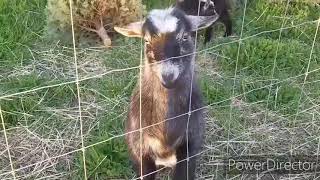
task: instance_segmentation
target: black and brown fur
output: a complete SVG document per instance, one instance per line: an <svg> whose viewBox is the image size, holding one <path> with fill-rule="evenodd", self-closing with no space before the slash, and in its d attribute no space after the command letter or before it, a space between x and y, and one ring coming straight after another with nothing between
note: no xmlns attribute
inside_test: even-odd
<svg viewBox="0 0 320 180"><path fill-rule="evenodd" d="M128 135L126 139L129 147L130 151L137 173L140 173L140 163L143 163L143 175L150 173L156 170L157 168L154 161L155 156L163 158L176 154L177 161L179 161L187 158L186 149L187 151L185 131L186 133L189 105L189 100L190 86L189 77L185 79L185 83L181 83L176 89L167 89L163 87L161 83L152 72L145 72L142 81L141 101L142 111L141 109L142 119L142 128L149 127L144 129L143 130L143 145L142 150L143 158L143 162L140 162L140 133L136 132ZM200 120L202 119L202 111L197 111L192 113L189 124L189 151L191 156L197 153L201 148L204 125ZM135 131L139 129L140 105L140 94L139 87L137 87L132 96L127 124L126 125L126 132ZM202 107L202 103L200 93L196 86L196 82L193 82L194 86L192 90L192 110ZM186 160L176 165L175 175L174 176L176 180L186 178ZM191 159L189 163L190 174L189 178L192 179L195 165L195 160ZM158 144L154 141L159 141L161 145L152 149L148 143ZM145 179L153 179L155 174L145 177ZM180 117L169 119L178 116Z"/></svg>
<svg viewBox="0 0 320 180"><path fill-rule="evenodd" d="M165 159L171 157L176 157L177 164L173 164L173 180L186 180L188 175L189 180L194 180L196 161L196 157L192 157L200 151L204 132L204 122L202 110L197 110L203 106L200 93L195 77L191 87L191 76L193 72L194 55L187 55L183 57L175 58L179 56L194 52L194 39L190 36L185 45L177 40L177 32L166 33L159 36L156 28L146 19L144 26L144 36L147 34L151 37L149 42L145 44L145 66L143 70L141 88L138 84L132 95L126 127L126 133L130 133L126 136L126 140L135 169L138 176L144 176L144 179L152 180L155 179L156 171L159 167L156 166L156 158ZM179 77L171 88L166 88L157 75L157 70L153 65L160 63L165 59L174 63L180 63L183 69ZM176 9L171 13L179 19L178 29L182 28L190 35L190 25L187 21L182 11ZM191 109L196 111L192 112L189 121L189 125L187 128L190 97L190 90L192 90L191 101ZM143 130L142 135L142 147L140 147L140 97L141 99L141 122ZM190 157L187 168L187 147L189 150ZM140 150L142 150L142 162L140 158ZM188 145L186 139L188 135ZM188 127L188 134L186 133ZM140 168L142 164L142 171Z"/></svg>
<svg viewBox="0 0 320 180"><path fill-rule="evenodd" d="M232 33L232 22L229 11L230 9L230 5L228 1L229 0L206 0L208 1L212 1L214 4L214 6L210 6L206 9L204 9L204 5L205 7L207 2L202 2L201 0L176 0L176 7L177 7L185 12L186 14L191 15L198 15L198 13L199 13L200 16L210 16L215 14L216 12L220 16L218 20L219 21L223 23L225 27L225 32L224 36L226 37L231 35ZM205 36L205 43L209 42L212 38L213 25L212 25L206 29ZM200 11L198 12L199 2L200 1Z"/></svg>

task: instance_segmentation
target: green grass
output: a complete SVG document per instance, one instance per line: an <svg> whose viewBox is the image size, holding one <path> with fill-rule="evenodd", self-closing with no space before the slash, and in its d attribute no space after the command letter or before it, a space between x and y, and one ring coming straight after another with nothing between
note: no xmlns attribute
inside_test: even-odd
<svg viewBox="0 0 320 180"><path fill-rule="evenodd" d="M42 36L45 24L45 20L44 9L46 5L46 0L2 0L0 3L0 22L1 26L0 33L0 60L1 68L0 72L4 72L9 70L7 69L19 63L23 64L27 62L30 56L30 52L28 51L28 47L32 46L32 44Z"/></svg>
<svg viewBox="0 0 320 180"><path fill-rule="evenodd" d="M164 0L160 1L156 0L143 0L144 5L145 5L148 10L150 9L157 8L166 8L172 5L175 1L173 0Z"/></svg>
<svg viewBox="0 0 320 180"><path fill-rule="evenodd" d="M90 87L95 86L95 90L99 91L98 101L106 101L107 106L106 106L104 111L98 120L99 124L91 134L91 138L89 138L86 144L88 145L111 138L115 135L124 134L124 121L126 118L126 113L130 95L135 85L136 80L137 71L124 71L126 72L115 73L93 83L88 83L86 86ZM90 148L86 152L86 164L88 173L90 178L97 179L105 177L127 179L133 174L130 166L128 154L123 137L119 137L112 140ZM136 64L134 63L137 59L127 57L117 64L119 68L122 63ZM79 159L80 163L78 164L80 171L83 167L81 154L79 154ZM118 54L115 52L111 54ZM122 53L122 55L127 53Z"/></svg>
<svg viewBox="0 0 320 180"><path fill-rule="evenodd" d="M318 98L320 94L319 72L309 73L303 88L304 76L309 62L311 47L316 28L316 23L311 22L319 18L319 7L302 2L290 4L284 28L306 22L298 27L291 27L282 31L280 42L278 44L279 30L282 23L285 6L284 2L275 5L263 0L252 1L248 4L243 32L243 41L238 55L238 42L232 42L240 35L243 12L243 4L235 7L232 13L236 37L225 38L219 37L215 38L206 48L211 48L205 54L199 53L199 81L206 103L212 105L207 112L221 130L219 137L213 135L208 139L226 140L229 134L231 138L241 136L251 128L277 121L275 117L266 119L254 117L268 112L288 119L284 123L286 128L294 127L298 128L298 123L310 123L309 114L295 114L301 110L313 107L315 102L319 104ZM0 96L15 93L19 93L35 88L74 80L73 52L71 47L67 48L61 47L66 44L51 45L57 42L44 42L43 38L45 26L45 0L12 1L5 0L0 2ZM75 149L80 148L79 122L77 118L77 89L74 83L45 89L0 100L0 105L3 112L6 128L29 125L31 130L46 138L52 138L76 136L71 139L78 142L70 145ZM109 139L117 135L123 134L123 128L131 93L136 83L139 69L111 73L101 77L84 81L80 83L81 96L85 134L85 146ZM123 136L86 149L86 170L90 179L106 179L115 178L126 179L134 177ZM140 58L140 40L116 36L115 47L108 50L78 49L80 65L92 59L100 66L107 69L103 72L113 69L121 69L138 66ZM64 166L58 168L62 171L76 171L69 176L74 179L83 179L82 152L72 154L71 170ZM318 35L314 50L311 57L309 71L320 68L320 40ZM144 1L147 8L158 7L166 7L170 1ZM268 135L247 136L243 140L262 141ZM19 73L27 66L34 67L27 74ZM33 58L44 64L44 67L35 65ZM80 77L84 77L88 73L80 69ZM230 103L241 104L234 106L230 113ZM93 68L93 74L102 73ZM218 27L219 31L214 34L222 34L222 29ZM45 133L51 129L50 134ZM220 75L214 75L213 71ZM274 62L277 55L274 69Z"/></svg>
<svg viewBox="0 0 320 180"><path fill-rule="evenodd" d="M304 72L305 72L308 64L310 52L310 45L304 44L299 42L295 40L283 40L278 44L278 40L257 37L259 38L250 39L246 40L242 43L240 51L238 64L239 74L243 74L248 76L252 76L259 77L262 79L269 79L272 75L273 65L276 55L278 60L280 61L276 61L275 68L273 76L276 78L286 78L299 75ZM235 57L237 54L237 48L238 44L232 44L232 45L221 48L224 55L228 55L230 57ZM233 73L235 68L236 62L232 59L227 59L222 62L223 70ZM319 50L315 48L315 55L312 56L311 63L311 67L315 69L319 68L319 64L320 60L317 54L319 54ZM280 49L276 53L277 46Z"/></svg>
<svg viewBox="0 0 320 180"><path fill-rule="evenodd" d="M0 31L0 74L3 75L0 79L0 95L17 92L20 92L40 85L44 82L42 78L39 78L34 74L27 75L22 78L12 77L13 78L7 77L7 74L17 68L27 65L31 58L30 50L32 45L42 36L45 23L44 8L47 2L43 0L35 0L31 1L25 0L2 0L0 3L0 22L1 26ZM4 111L17 110L18 112L20 102L15 102L15 100L7 102L1 101L0 103ZM34 97L27 97L25 101L26 109L34 107L36 102ZM5 115L8 125L17 125L19 117L16 117Z"/></svg>
<svg viewBox="0 0 320 180"><path fill-rule="evenodd" d="M285 12L286 6L286 2L277 3L273 4L278 7L274 9L274 6L270 6L267 1L258 1L249 6L248 12L253 18L244 23L246 24L245 30L246 34L250 35L258 33L262 31L266 31L270 30L279 29L283 23L283 28L291 27L296 25L300 28L291 28L283 30L281 37L282 39L286 39L298 41L303 41L301 42L309 44L313 41L313 36L315 33L316 27L316 23L311 23L319 18L318 15L318 7L300 1L300 3L295 2L289 3L287 12L286 17L283 17ZM269 38L278 39L279 33L275 32L276 33L268 33L266 36ZM261 16L262 11L265 13ZM317 39L320 40L319 36Z"/></svg>

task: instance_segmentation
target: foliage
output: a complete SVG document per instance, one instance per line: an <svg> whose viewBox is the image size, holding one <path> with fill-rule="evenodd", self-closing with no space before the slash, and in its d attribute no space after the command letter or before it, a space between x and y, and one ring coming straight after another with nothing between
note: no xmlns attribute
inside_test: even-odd
<svg viewBox="0 0 320 180"><path fill-rule="evenodd" d="M248 4L239 56L238 51L239 44L238 39L241 29L243 14L243 6L234 8L233 17L235 37L225 38L219 36L212 42L203 48L207 48L205 53L199 53L198 65L202 65L199 69L198 77L205 101L209 104L208 109L207 125L209 129L207 139L214 139L212 150L218 155L219 142L230 142L229 148L240 150L256 152L252 146L264 145L268 147L260 150L264 154L269 148L275 151L289 148L287 140L293 137L295 141L305 142L307 136L303 132L313 134L311 129L319 129L317 113L319 109L314 109L315 119L311 118L308 110L320 103L320 75L319 71L311 72L304 80L310 56L311 57L309 71L320 69L319 32L312 55L311 47L316 28L315 20L319 18L319 6L300 1L290 4L287 18L282 18L285 8L285 0L278 2L259 0L248 0ZM84 128L91 129L84 134L85 147L98 142L108 141L86 149L86 167L90 179L128 179L133 177L132 171L123 137L110 138L123 134L123 125L126 118L126 112L131 92L137 80L139 69L129 70L125 69L139 65L141 48L140 40L134 40L121 37L115 40L118 46L110 50L78 49L78 60L83 59L86 63L79 62L79 70L85 66L100 66L106 68L103 72L91 70L97 77L79 82L80 86ZM45 0L5 0L0 2L1 27L0 32L0 96L27 91L36 88L75 80L74 64L71 60L73 55L72 47L61 45L49 46L41 41L45 23ZM27 147L33 151L37 149L45 151L31 157L40 162L39 157L48 158L54 157L46 154L54 149L68 148L63 151L59 151L59 155L82 147L80 141L76 86L73 84L47 88L0 100L6 127L11 129L8 133L10 150L16 152ZM82 152L63 157L68 159L70 170L66 164L63 168L49 169L56 167L54 158L44 164L40 163L28 170L15 172L21 177L32 175L39 170L44 174L27 177L31 179L47 177L57 173L65 175L64 179L83 179L83 171ZM50 146L29 142L26 136L31 134L15 134L12 128L23 129L25 125L39 139ZM64 15L60 17L56 14L57 19L66 22L64 26L54 26L62 31L71 28L67 10L69 4L62 4L60 10L65 9ZM170 1L144 0L148 9L159 7L167 7ZM292 128L285 123L295 121L298 110L302 118L297 118L306 129L301 130L298 124ZM24 167L30 163L21 164L19 154L13 154L14 168ZM17 136L26 140L26 146L15 147ZM283 19L287 28L283 30L280 41L278 43L279 31ZM239 137L243 135L247 138L235 143L228 140L235 136ZM283 126L279 129L279 124L272 123L284 119ZM273 141L281 141L280 146L275 149ZM78 35L81 24L80 20L75 29ZM55 56L60 56L67 61L56 61ZM274 118L265 118L265 112L272 114ZM120 72L105 73L115 69L124 69ZM42 66L36 65L43 62L54 62L53 65L48 63ZM80 78L89 77L80 70ZM40 51L45 55L39 56L40 50L39 45L45 47ZM58 76L59 70L69 72ZM64 25L52 19L53 24ZM270 137L270 142L261 141ZM86 1L72 1L76 4ZM294 25L306 22L300 26L294 27ZM92 61L102 63L92 65ZM258 143L248 145L249 141ZM58 46L62 51L55 51ZM264 137L259 140L259 134ZM258 130L256 135L253 130ZM299 130L299 134L294 131ZM39 146L43 148L33 148Z"/></svg>
<svg viewBox="0 0 320 180"><path fill-rule="evenodd" d="M42 0L0 0L0 22L1 26L0 31L0 73L4 73L9 71L12 67L19 63L23 65L28 61L31 55L28 49L38 39L40 39L45 24L45 20L43 14L46 1Z"/></svg>
<svg viewBox="0 0 320 180"><path fill-rule="evenodd" d="M111 29L115 26L125 25L129 23L137 20L142 17L143 8L142 4L140 0L72 0L72 8L74 24L77 31L82 30L89 30L97 33L100 37L106 46L111 46L111 41L104 27ZM49 35L53 33L58 33L61 31L70 31L71 27L70 8L69 0L48 0L47 10L48 22L48 29Z"/></svg>

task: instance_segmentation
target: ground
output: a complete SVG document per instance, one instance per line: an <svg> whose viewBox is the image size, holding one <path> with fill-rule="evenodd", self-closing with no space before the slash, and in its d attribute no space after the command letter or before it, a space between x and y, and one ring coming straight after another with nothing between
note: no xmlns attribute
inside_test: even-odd
<svg viewBox="0 0 320 180"><path fill-rule="evenodd" d="M1 0L0 5L0 116L1 123L0 132L0 179L10 179L14 176L18 179L84 179L84 174L81 133L84 141L86 172L89 179L127 179L136 178L132 171L123 137L123 125L130 96L138 77L141 46L139 39L129 39L114 35L114 48L106 49L96 42L87 44L77 38L77 62L78 76L76 75L72 42L67 43L57 40L52 40L46 33L45 0ZM198 42L197 74L206 104L206 134L204 149L199 155L197 174L198 179L226 179L225 174L219 165L225 157L234 156L270 154L275 155L285 154L318 156L319 152L320 98L320 35L317 31L319 27L320 9L318 0L293 0L287 5L286 1L244 0L232 0L232 17L234 25L233 37L222 38L223 28L221 24L216 24L214 40L206 45L202 45L203 39L201 32ZM238 179L256 179L257 175L238 175L230 173L226 177ZM154 0L146 3L148 9L167 5L169 2L158 3ZM311 179L315 176L305 174L294 174L290 178ZM286 179L290 176L274 175L274 179ZM269 179L273 177L259 174L261 178ZM81 116L79 116L79 100L81 104ZM77 77L80 81L78 89L76 82Z"/></svg>

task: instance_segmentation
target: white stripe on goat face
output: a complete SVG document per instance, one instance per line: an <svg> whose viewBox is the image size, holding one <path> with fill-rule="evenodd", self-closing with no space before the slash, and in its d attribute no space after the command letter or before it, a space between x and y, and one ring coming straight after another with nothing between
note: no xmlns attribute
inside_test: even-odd
<svg viewBox="0 0 320 180"><path fill-rule="evenodd" d="M180 69L178 64L174 64L171 62L167 60L168 61L161 62L158 64L157 65L157 74L161 82L166 84L163 79L163 76L168 76L172 75L173 76L171 81L173 81L174 82L178 77L180 73Z"/></svg>
<svg viewBox="0 0 320 180"><path fill-rule="evenodd" d="M168 8L170 9L160 10L152 10L150 13L149 17L152 23L158 31L159 34L163 34L172 32L176 31L176 30L178 26L178 21L179 21L175 16L171 15L171 13L173 10L173 8Z"/></svg>

